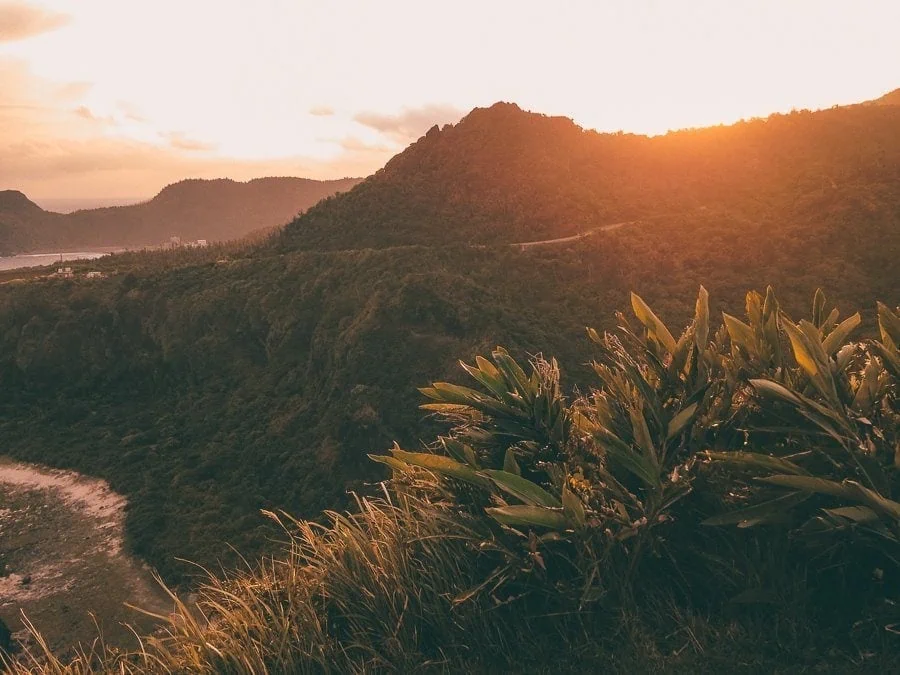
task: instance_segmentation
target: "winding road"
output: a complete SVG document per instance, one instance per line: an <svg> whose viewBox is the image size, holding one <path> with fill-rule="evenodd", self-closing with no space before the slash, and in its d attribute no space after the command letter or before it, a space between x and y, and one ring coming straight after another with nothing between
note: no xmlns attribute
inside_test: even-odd
<svg viewBox="0 0 900 675"><path fill-rule="evenodd" d="M600 232L609 231L617 229L627 225L635 225L641 223L640 219L631 221L625 221L609 224L599 226L574 235L558 238L526 242L520 242L509 245L519 247L523 250L532 247L559 244L570 242L589 237Z"/></svg>

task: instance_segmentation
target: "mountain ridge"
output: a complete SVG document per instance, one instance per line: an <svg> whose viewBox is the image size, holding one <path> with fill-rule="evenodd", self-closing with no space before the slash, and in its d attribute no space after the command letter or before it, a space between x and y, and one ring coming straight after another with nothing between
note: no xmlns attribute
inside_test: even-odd
<svg viewBox="0 0 900 675"><path fill-rule="evenodd" d="M44 210L17 190L0 191L0 252L24 252L46 248L89 246L146 246L157 245L176 235L184 239L204 239L211 241L237 239L252 233L282 225L323 198L354 187L361 179L352 178L324 181L293 177L264 177L242 182L229 179L187 179L167 185L151 199L134 204L84 209L65 214Z"/></svg>
<svg viewBox="0 0 900 675"><path fill-rule="evenodd" d="M895 160L900 159L894 137L900 122L900 108L893 106L847 106L818 111L797 111L725 125L676 131L653 137L622 133L603 133L582 128L567 118L524 111L514 103L501 102L486 108L476 108L457 123L434 127L350 192L323 202L288 224L276 242L280 250L336 250L431 244L499 244L572 236L603 224L718 205L732 210L739 195L741 200L786 199L783 186L804 181L810 165L840 166L845 182L868 178L880 184L896 179ZM822 177L825 186L839 185L838 176ZM752 211L756 208L749 201L741 207Z"/></svg>

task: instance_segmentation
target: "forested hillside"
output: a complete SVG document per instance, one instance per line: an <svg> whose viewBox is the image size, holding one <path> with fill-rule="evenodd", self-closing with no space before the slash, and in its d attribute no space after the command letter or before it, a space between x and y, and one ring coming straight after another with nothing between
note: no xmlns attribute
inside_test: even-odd
<svg viewBox="0 0 900 675"><path fill-rule="evenodd" d="M265 244L172 265L162 255L108 259L109 279L40 281L0 287L0 443L10 455L101 475L132 500L127 529L135 550L175 581L186 569L175 556L207 564L234 559L228 543L250 557L267 546L268 531L258 509L278 507L303 517L346 503L345 492L383 475L365 456L383 450L395 439L410 448L434 433L433 422L417 410L417 386L456 376L456 363L503 343L520 360L539 350L556 355L570 385L586 382L592 350L582 327L613 328L612 314L634 289L675 326L686 323L700 282L715 291L710 310L742 314L745 289L775 285L786 311L802 316L817 285L842 309L864 308L862 334L874 332L873 297L895 307L900 301L900 278L895 266L900 248L900 108L873 106L800 113L653 138L585 132L567 120L526 113L507 103L474 112L454 127L432 131L346 195L326 199ZM503 243L558 237L621 219L638 222L568 244L521 250Z"/></svg>
<svg viewBox="0 0 900 675"><path fill-rule="evenodd" d="M784 220L781 228L835 221L852 208L877 213L882 199L894 196L900 176L900 106L849 106L816 112L805 111L711 128L681 131L651 138L626 134L602 134L580 128L569 119L524 112L513 104L499 103L489 108L474 110L458 124L433 129L349 194L323 202L290 225L279 242L282 249L338 249L423 244L522 242L568 236L604 224L650 216L679 214L699 207L752 219L767 218Z"/></svg>
<svg viewBox="0 0 900 675"><path fill-rule="evenodd" d="M39 250L92 246L121 246L136 247L161 244L176 236L184 240L224 241L239 238L257 230L281 226L323 198L349 189L358 183L358 179L323 181L295 178L262 178L243 183L226 179L212 180L187 180L167 186L150 201L134 205L81 210L67 215L44 211L20 192L9 190L0 193L0 254Z"/></svg>

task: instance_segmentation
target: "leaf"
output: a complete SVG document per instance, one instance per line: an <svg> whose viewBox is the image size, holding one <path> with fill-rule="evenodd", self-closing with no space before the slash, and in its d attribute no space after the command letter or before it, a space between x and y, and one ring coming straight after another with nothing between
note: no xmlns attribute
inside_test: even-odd
<svg viewBox="0 0 900 675"><path fill-rule="evenodd" d="M783 516L786 511L808 499L810 495L806 492L792 492L767 501L734 511L714 516L705 520L701 524L707 526L720 526L745 524L745 526L760 524L770 520L772 516Z"/></svg>
<svg viewBox="0 0 900 675"><path fill-rule="evenodd" d="M823 290L821 288L817 288L814 297L812 314L813 324L817 327L822 326L824 317L824 308L826 300Z"/></svg>
<svg viewBox="0 0 900 675"><path fill-rule="evenodd" d="M824 512L830 516L834 516L850 520L862 524L868 524L879 520L878 514L870 508L866 506L850 506L831 509L824 509Z"/></svg>
<svg viewBox="0 0 900 675"><path fill-rule="evenodd" d="M383 455L368 454L368 457L373 461L384 464L391 468L393 471L406 472L411 466L391 456Z"/></svg>
<svg viewBox="0 0 900 675"><path fill-rule="evenodd" d="M808 471L788 460L767 454L748 452L724 452L706 451L705 455L711 460L724 462L733 465L798 475L809 475Z"/></svg>
<svg viewBox="0 0 900 675"><path fill-rule="evenodd" d="M773 485L807 492L827 495L841 498L857 500L858 495L854 490L845 484L817 477L792 475L776 475L767 477L757 478L758 481Z"/></svg>
<svg viewBox="0 0 900 675"><path fill-rule="evenodd" d="M672 335L662 321L656 316L645 302L636 293L631 293L632 308L636 316L647 329L649 334L655 338L670 354L675 352L676 342Z"/></svg>
<svg viewBox="0 0 900 675"><path fill-rule="evenodd" d="M584 506L580 498L566 486L563 487L562 497L564 512L570 521L579 527L583 527L586 521Z"/></svg>
<svg viewBox="0 0 900 675"><path fill-rule="evenodd" d="M632 425L633 434L635 442L647 458L652 466L657 467L659 463L659 458L643 413L638 407L630 407L629 412Z"/></svg>
<svg viewBox="0 0 900 675"><path fill-rule="evenodd" d="M709 329L709 315L708 292L701 284L695 308L695 314L694 327L695 325L694 337L696 348L701 352L706 349L708 343Z"/></svg>
<svg viewBox="0 0 900 675"><path fill-rule="evenodd" d="M828 356L835 354L844 344L852 331L861 323L861 317L858 312L843 321L831 331L822 343L823 349Z"/></svg>
<svg viewBox="0 0 900 675"><path fill-rule="evenodd" d="M770 380L756 379L751 379L749 382L757 391L761 395L786 402L797 407L802 407L802 400L795 394L783 386Z"/></svg>
<svg viewBox="0 0 900 675"><path fill-rule="evenodd" d="M419 406L420 409L427 410L446 415L456 415L460 414L471 413L472 409L470 406L465 405L442 403L427 403Z"/></svg>
<svg viewBox="0 0 900 675"><path fill-rule="evenodd" d="M742 347L751 355L757 355L757 350L755 344L755 338L752 329L748 325L736 318L726 313L723 313L723 319L730 338L733 343Z"/></svg>
<svg viewBox="0 0 900 675"><path fill-rule="evenodd" d="M466 372L480 383L500 400L508 404L512 403L515 399L509 396L509 391L498 371L497 376L478 368L470 366L460 360L459 364Z"/></svg>
<svg viewBox="0 0 900 675"><path fill-rule="evenodd" d="M900 353L897 348L890 344L883 344L879 342L873 342L872 346L881 358L886 369L896 377L900 378Z"/></svg>
<svg viewBox="0 0 900 675"><path fill-rule="evenodd" d="M611 460L643 481L647 486L654 487L658 487L660 483L660 478L659 473L656 467L649 463L647 459L626 445L624 449L614 444L606 446L607 453Z"/></svg>
<svg viewBox="0 0 900 675"><path fill-rule="evenodd" d="M528 505L537 506L558 507L563 506L558 499L535 483L510 472L497 470L485 470L481 472L492 480L501 490L515 497Z"/></svg>
<svg viewBox="0 0 900 675"><path fill-rule="evenodd" d="M512 448L507 448L504 458L503 470L508 473L521 476L521 470L515 458Z"/></svg>
<svg viewBox="0 0 900 675"><path fill-rule="evenodd" d="M531 388L529 384L529 380L525 373L515 360L507 353L505 349L498 347L492 354L493 357L498 367L503 374L509 386L513 387L522 398L530 404L533 400L535 393Z"/></svg>
<svg viewBox="0 0 900 675"><path fill-rule="evenodd" d="M484 489L491 489L492 485L491 481L471 468L446 456L424 453L414 453L405 451L395 447L391 452L395 458L409 464L423 468L470 483Z"/></svg>
<svg viewBox="0 0 900 675"><path fill-rule="evenodd" d="M456 439L444 437L439 437L439 441L447 454L454 459L462 463L466 463L467 461L464 444Z"/></svg>
<svg viewBox="0 0 900 675"><path fill-rule="evenodd" d="M877 309L880 333L884 342L888 337L894 345L900 344L900 317L893 313L889 307L880 301L877 304Z"/></svg>
<svg viewBox="0 0 900 675"><path fill-rule="evenodd" d="M819 368L814 358L805 336L798 326L785 318L783 325L787 333L791 343L796 360L803 370L808 374L810 378L815 378L818 374Z"/></svg>
<svg viewBox="0 0 900 675"><path fill-rule="evenodd" d="M569 528L569 522L562 510L552 510L545 507L522 505L491 507L485 509L486 513L501 524L512 526L527 526L544 527L559 530L563 530Z"/></svg>
<svg viewBox="0 0 900 675"><path fill-rule="evenodd" d="M678 435L690 422L693 418L698 408L698 403L694 403L689 406L681 410L678 414L673 417L669 423L667 433L667 441Z"/></svg>

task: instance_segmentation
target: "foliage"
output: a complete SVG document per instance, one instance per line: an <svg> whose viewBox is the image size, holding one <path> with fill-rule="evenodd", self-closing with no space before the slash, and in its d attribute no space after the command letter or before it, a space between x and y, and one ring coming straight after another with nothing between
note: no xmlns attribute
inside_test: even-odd
<svg viewBox="0 0 900 675"><path fill-rule="evenodd" d="M593 366L600 385L568 406L561 395L557 363L536 358L528 374L502 349L463 368L481 387L476 389L439 382L421 391L434 401L423 406L452 424L450 433L431 446L432 454L393 449L391 457L375 457L394 471L394 482L417 494L442 495L467 512L482 512L519 538L540 569L552 577L548 562L563 554L570 566L569 585L579 590L581 606L629 583L648 553L677 563L693 538L669 536L673 520L696 517L696 505L683 506L703 468L705 492L714 491L727 503L742 502L746 506L707 518L705 524L755 526L787 522L791 532L834 547L845 534L870 545L892 564L892 583L900 574L897 546L900 506L896 499L898 441L897 380L883 364L896 354L894 332L900 324L892 311L879 303L880 340L848 341L861 320L858 313L839 323L836 309L826 314L824 294L816 292L812 318L796 324L781 310L771 287L765 297L751 291L746 300L748 324L726 313L718 330L711 332L707 292L701 287L692 322L677 339L639 296L631 296L640 331L619 314L619 335L588 332L600 349ZM710 461L730 467L710 482ZM436 486L422 481L422 469L438 479ZM765 474L747 482L746 474Z"/></svg>
<svg viewBox="0 0 900 675"><path fill-rule="evenodd" d="M900 655L882 606L895 601L900 566L893 556L897 516L894 499L898 377L883 364L896 353L897 312L879 304L880 336L859 342L852 337L857 315L841 322L816 292L811 319L794 323L780 307L773 291L746 295L747 322L727 314L714 331L706 291L701 287L691 322L677 338L642 298L631 295L636 324L619 315L617 332L588 331L597 351L593 365L596 387L570 401L562 391L557 361L535 357L527 372L503 348L462 367L477 387L438 382L422 390L426 409L451 425L424 453L393 448L390 455L372 457L394 472L382 499L359 499L354 514L327 513L324 525L268 513L288 534L286 551L244 571L208 578L194 610L179 600L162 633L143 637L141 650L126 654L100 646L65 661L37 652L11 672L148 672L249 673L498 670L546 672L605 668L614 672L720 672L723 666L768 671L805 665L841 671L896 668ZM835 546L857 534L887 561L881 582L859 602L857 586L821 584L833 572L792 542L794 533L810 534ZM769 588L783 588L782 598L748 589L727 606L705 607L709 586L728 585L749 565ZM874 560L838 546L841 574L848 580ZM671 581L686 564L698 565L702 583L681 596ZM700 510L712 502L721 510L704 524L719 526L719 550L711 549ZM726 576L721 569L722 543L731 555ZM681 644L666 651L667 641L677 634Z"/></svg>

